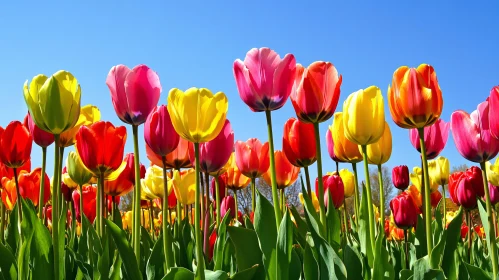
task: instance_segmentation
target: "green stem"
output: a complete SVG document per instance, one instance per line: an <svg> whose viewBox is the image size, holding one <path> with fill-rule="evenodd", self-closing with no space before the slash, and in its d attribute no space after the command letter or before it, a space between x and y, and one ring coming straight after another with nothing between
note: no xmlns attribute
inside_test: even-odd
<svg viewBox="0 0 499 280"><path fill-rule="evenodd" d="M169 215L168 206L169 208L168 201L168 181L166 163L166 156L162 156L163 170L164 195L163 200L162 211L163 211L162 215L163 219L162 223L163 237L163 246L164 254L166 258L165 267L165 274L169 272L170 268L174 266L173 261L174 261L171 246L170 249L168 245L172 243L170 234L166 234L168 230L168 219ZM177 209L179 205L177 201ZM179 216L179 213L176 214Z"/></svg>
<svg viewBox="0 0 499 280"><path fill-rule="evenodd" d="M418 132L420 140L421 152L421 156L423 165L423 169L424 183L422 182L424 186L424 211L425 225L427 244L427 248L428 256L431 262L431 253L433 249L433 242L431 228L431 197L428 167L426 152L426 149L424 141L424 128L418 128Z"/></svg>
<svg viewBox="0 0 499 280"><path fill-rule="evenodd" d="M375 252L374 247L375 249L375 226L376 222L375 220L373 207L372 200L371 188L369 174L368 163L367 150L367 146L365 145L361 145L362 149L365 173L366 187L366 194L362 195L367 195L368 209L369 227L369 231L371 244L373 252Z"/></svg>
<svg viewBox="0 0 499 280"><path fill-rule="evenodd" d="M153 200L150 200L149 212L150 226L151 235L153 240L155 239L154 236L154 223L153 206Z"/></svg>
<svg viewBox="0 0 499 280"><path fill-rule="evenodd" d="M443 225L445 225L446 217L446 198L445 189L445 185L442 184L442 191L443 207Z"/></svg>
<svg viewBox="0 0 499 280"><path fill-rule="evenodd" d="M352 163L352 167L354 175L354 184L355 182L354 188L354 200L355 198L354 204L354 208L355 218L358 219L359 207L360 201L360 197L358 187L358 182L357 167L357 163Z"/></svg>
<svg viewBox="0 0 499 280"><path fill-rule="evenodd" d="M344 197L343 203L344 201L343 206L343 216L345 227L345 245L346 243L346 236L349 231L348 224L347 213L346 200Z"/></svg>
<svg viewBox="0 0 499 280"><path fill-rule="evenodd" d="M273 135L272 128L271 111L265 111L266 115L269 143L269 153L270 161L271 179L272 195L277 229L278 231L281 219L281 213L279 205L279 201L277 187L276 170L275 165L274 150Z"/></svg>
<svg viewBox="0 0 499 280"><path fill-rule="evenodd" d="M235 212L234 214L235 220L238 220L238 208L239 204L238 206L237 190L235 189L234 188L233 192L235 203Z"/></svg>
<svg viewBox="0 0 499 280"><path fill-rule="evenodd" d="M306 180L307 188L307 192L309 197L313 197L311 195L312 190L311 188L310 177L308 167L309 166L305 166L304 169L305 176Z"/></svg>
<svg viewBox="0 0 499 280"><path fill-rule="evenodd" d="M44 190L45 180L41 178L40 183L39 197L38 208L38 214L39 218L43 220L43 216L44 198ZM46 147L42 147L42 171L41 169L42 178L44 178L46 170L46 153L47 149Z"/></svg>
<svg viewBox="0 0 499 280"><path fill-rule="evenodd" d="M380 221L378 227L379 225L379 231L382 236L384 235L384 226L385 208L385 204L384 187L382 173L382 168L381 164L377 164L378 170L379 187L380 205Z"/></svg>
<svg viewBox="0 0 499 280"><path fill-rule="evenodd" d="M280 190L280 202L281 212L282 212L286 211L284 209L284 189L280 189L279 192Z"/></svg>
<svg viewBox="0 0 499 280"><path fill-rule="evenodd" d="M409 253L408 244L408 234L409 234L407 229L402 230L404 231L405 250L405 262L406 266L405 269L409 269L409 260L408 255L409 257L408 251Z"/></svg>
<svg viewBox="0 0 499 280"><path fill-rule="evenodd" d="M219 178L217 175L215 178L215 193L216 199L215 197L216 203L216 221L217 229L220 224L221 217L220 216L220 201L219 180L218 182Z"/></svg>
<svg viewBox="0 0 499 280"><path fill-rule="evenodd" d="M132 125L133 134L134 154L135 183L134 190L134 202L133 223L133 237L133 247L136 259L138 264L142 263L140 255L141 254L140 245L140 236L141 232L140 228L141 224L140 218L141 200L140 170L139 148L138 141L138 125Z"/></svg>
<svg viewBox="0 0 499 280"><path fill-rule="evenodd" d="M0 236L0 241L3 245L4 244L5 238L4 226L5 220L5 207L2 200L0 199ZM1 195L1 191L0 189L0 193Z"/></svg>
<svg viewBox="0 0 499 280"><path fill-rule="evenodd" d="M54 143L55 147L54 148L55 157L54 155L54 171L53 182L54 186L53 188L51 202L52 200L52 238L54 251L54 279L58 280L63 279L64 262L64 258L59 248L59 228L58 230L59 222L59 214L60 185L61 170L60 161L60 154L59 143L60 135L54 135L55 140Z"/></svg>
<svg viewBox="0 0 499 280"><path fill-rule="evenodd" d="M82 186L78 186L80 191L80 198L79 202L80 210L80 223L83 223L83 214L84 216L83 207L83 191Z"/></svg>
<svg viewBox="0 0 499 280"><path fill-rule="evenodd" d="M488 233L486 233L490 240L490 245L489 252L491 259L493 274L493 280L497 280L498 270L498 259L497 252L496 237L493 219L492 207L490 198L490 194L488 184L485 162L481 162L480 165L482 170L482 174L486 200L485 199L488 219L489 227Z"/></svg>
<svg viewBox="0 0 499 280"><path fill-rule="evenodd" d="M204 270L205 268L202 243L200 225L200 173L199 150L199 143L194 143L195 155L196 188L195 195L195 217L194 222L195 228L196 250L197 267L196 271L196 275L202 280L206 279L205 278Z"/></svg>
<svg viewBox="0 0 499 280"><path fill-rule="evenodd" d="M22 245L22 241L23 237L21 229L22 219L22 204L21 200L22 200L20 192L19 187L18 179L17 168L13 168L14 177L15 181L16 191L17 198L16 200L18 212L18 229L20 237L21 243Z"/></svg>
<svg viewBox="0 0 499 280"><path fill-rule="evenodd" d="M325 208L324 201L323 196L324 198L324 189L322 177L323 177L322 170L322 158L321 153L320 138L319 123L314 123L314 127L316 147L317 166L318 182L318 192L317 196L319 201L320 211L320 219L322 226L322 230L325 237L327 226Z"/></svg>
<svg viewBox="0 0 499 280"><path fill-rule="evenodd" d="M196 170L198 173L199 171L200 184L200 188L201 208L201 217L205 210L205 206L204 189L204 185L203 174L200 170Z"/></svg>
<svg viewBox="0 0 499 280"><path fill-rule="evenodd" d="M71 240L73 241L75 237L76 229L76 217L74 201L72 200L69 202L71 206L71 216L72 220L71 227L72 230L71 235Z"/></svg>
<svg viewBox="0 0 499 280"><path fill-rule="evenodd" d="M468 263L471 264L471 258L472 240L472 223L470 213L470 211L466 210L466 219L468 226Z"/></svg>
<svg viewBox="0 0 499 280"><path fill-rule="evenodd" d="M96 218L97 222L97 231L99 235L99 237L103 238L104 224L104 211L103 207L104 189L104 174L99 174L98 183L97 200L96 205L97 203L97 214Z"/></svg>
<svg viewBox="0 0 499 280"><path fill-rule="evenodd" d="M209 182L209 173L205 172L204 176L205 184L204 183L205 189L205 211L202 216L203 219L205 214L207 212L209 212L210 202Z"/></svg>
<svg viewBox="0 0 499 280"><path fill-rule="evenodd" d="M59 161L60 159L59 166L60 172L58 186L62 185L61 184L62 177L62 173L64 154L64 147L59 147ZM64 203L65 201L66 200L62 199L62 194L60 191L59 203L60 201L60 206L61 208L64 207ZM64 217L65 220L66 218L66 216L62 216ZM61 215L61 213L58 214ZM67 206L66 209L67 211Z"/></svg>
<svg viewBox="0 0 499 280"><path fill-rule="evenodd" d="M255 180L256 180L253 176L251 179L251 184L252 200L252 210L253 214L256 208L256 191Z"/></svg>

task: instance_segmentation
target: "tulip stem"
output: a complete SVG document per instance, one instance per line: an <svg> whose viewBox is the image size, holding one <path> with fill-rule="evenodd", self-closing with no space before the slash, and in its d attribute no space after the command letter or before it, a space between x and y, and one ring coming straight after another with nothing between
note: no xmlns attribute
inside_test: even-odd
<svg viewBox="0 0 499 280"><path fill-rule="evenodd" d="M325 237L327 226L325 208L324 201L323 196L324 198L324 189L322 177L323 177L322 170L322 160L320 142L320 138L319 123L314 123L314 127L316 147L317 166L318 182L318 193L317 195L319 199L320 213L320 219L322 226L322 230Z"/></svg>
<svg viewBox="0 0 499 280"><path fill-rule="evenodd" d="M165 274L169 272L170 268L174 266L173 261L174 261L172 252L172 248L173 247L169 246L172 242L169 234L167 234L168 230L168 221L167 219L169 214L168 207L169 207L168 202L168 180L166 162L166 156L162 156L163 170L163 187L164 195L162 201L163 202L162 209L163 213L162 214L163 245L164 254L166 259L165 266ZM180 217L179 213L177 213L177 216ZM179 205L177 202L177 209Z"/></svg>
<svg viewBox="0 0 499 280"><path fill-rule="evenodd" d="M442 222L444 226L445 225L446 213L446 201L445 186L446 185L442 184L442 188L443 202L443 218Z"/></svg>
<svg viewBox="0 0 499 280"><path fill-rule="evenodd" d="M205 207L204 186L203 174L200 170L196 169L196 172L199 172L200 184L200 189L201 203L200 201L201 209L201 217L205 210L206 210Z"/></svg>
<svg viewBox="0 0 499 280"><path fill-rule="evenodd" d="M286 211L284 209L285 198L284 200L284 189L280 189L280 202L281 210L282 212Z"/></svg>
<svg viewBox="0 0 499 280"><path fill-rule="evenodd" d="M207 172L206 171L204 175L205 185L205 195L206 193L205 199L206 197L205 206L205 213L208 212L209 212L210 202L210 201L209 182L209 173Z"/></svg>
<svg viewBox="0 0 499 280"><path fill-rule="evenodd" d="M385 211L385 204L384 187L382 173L382 168L381 164L377 164L378 172L379 188L380 214L379 231L380 235L382 236L384 235L384 231L383 227L384 225Z"/></svg>
<svg viewBox="0 0 499 280"><path fill-rule="evenodd" d="M153 200L150 200L149 213L150 224L150 228L152 239L153 241L154 239L154 223L153 206Z"/></svg>
<svg viewBox="0 0 499 280"><path fill-rule="evenodd" d="M354 181L355 185L354 192L355 196L354 207L355 218L358 219L358 213L359 209L360 197L358 187L357 165L357 163L352 163L352 167L354 175Z"/></svg>
<svg viewBox="0 0 499 280"><path fill-rule="evenodd" d="M409 233L407 229L402 230L404 231L405 250L405 262L406 266L405 269L409 269L409 260L408 255L409 257L408 250L409 252L408 245L408 237Z"/></svg>
<svg viewBox="0 0 499 280"><path fill-rule="evenodd" d="M421 154L424 182L421 182L424 187L424 217L426 234L427 244L427 250L428 256L431 263L431 253L433 249L433 242L431 228L431 198L430 185L427 160L426 149L424 139L424 128L418 128L418 132L420 140ZM423 186L421 189L423 190Z"/></svg>
<svg viewBox="0 0 499 280"><path fill-rule="evenodd" d="M256 191L255 180L256 180L253 176L251 179L251 184L252 200L252 210L253 214L256 208Z"/></svg>
<svg viewBox="0 0 499 280"><path fill-rule="evenodd" d="M237 190L235 189L234 188L233 192L235 204L235 212L234 214L235 220L238 220L238 208L239 204L238 206Z"/></svg>
<svg viewBox="0 0 499 280"><path fill-rule="evenodd" d="M343 203L343 216L345 227L344 234L345 232L345 245L346 243L346 237L349 230L348 226L347 213L347 206L345 197L344 196Z"/></svg>
<svg viewBox="0 0 499 280"><path fill-rule="evenodd" d="M100 173L98 178L98 182L97 201L97 217L96 215L97 223L97 231L99 235L99 237L103 237L104 226L103 222L104 212L103 206L104 190L104 174Z"/></svg>
<svg viewBox="0 0 499 280"><path fill-rule="evenodd" d="M17 168L13 168L14 177L15 181L16 190L17 200L16 198L18 213L18 230L22 241L23 237L21 230L22 218L22 208L21 195L20 193L18 179ZM42 179L43 181L43 176Z"/></svg>
<svg viewBox="0 0 499 280"><path fill-rule="evenodd" d="M466 218L468 226L468 263L471 264L471 258L472 240L472 223L471 218L470 211L467 210L466 213Z"/></svg>
<svg viewBox="0 0 499 280"><path fill-rule="evenodd" d="M54 161L54 172L53 181L52 204L52 238L54 251L54 279L58 280L63 279L64 271L64 257L60 249L59 240L59 212L60 186L61 170L62 166L60 164L60 151L59 147L60 137L59 135L54 135L54 154L55 152Z"/></svg>
<svg viewBox="0 0 499 280"><path fill-rule="evenodd" d="M195 171L196 176L195 178L196 182L195 201L195 217L194 221L195 229L196 251L197 267L196 272L196 276L199 276L199 279L204 280L205 278L204 270L205 268L202 243L200 225L200 174L199 151L199 143L194 143L195 155Z"/></svg>
<svg viewBox="0 0 499 280"><path fill-rule="evenodd" d="M364 163L365 179L367 187L366 188L366 194L362 194L367 196L368 211L369 229L370 239L373 252L375 252L375 245L374 247L375 241L375 224L376 222L374 217L374 213L372 201L371 187L370 182L368 164L367 152L367 148L366 144L361 146L362 150L363 158Z"/></svg>
<svg viewBox="0 0 499 280"><path fill-rule="evenodd" d="M84 213L83 208L83 186L79 186L80 194L79 207L80 205L80 223L83 223L83 217Z"/></svg>
<svg viewBox="0 0 499 280"><path fill-rule="evenodd" d="M2 200L0 199L0 235L0 241L3 245L4 244L5 236L4 231L5 213L5 207Z"/></svg>
<svg viewBox="0 0 499 280"><path fill-rule="evenodd" d="M65 147L59 147L59 161L60 159L59 166L60 173L59 176L59 186L61 185L62 171L63 166L64 152ZM60 197L59 200L60 204L59 207L64 207L63 205L65 201L65 200ZM62 194L60 191L60 196L62 196ZM58 213L58 215L61 215L61 213ZM64 215L63 217L65 217Z"/></svg>
<svg viewBox="0 0 499 280"><path fill-rule="evenodd" d="M44 194L45 192L44 188L45 182L44 178L46 170L46 153L47 149L46 147L42 147L42 168L41 172L42 176L40 182L39 198L38 207L38 214L39 218L43 220L43 216L44 198Z"/></svg>
<svg viewBox="0 0 499 280"><path fill-rule="evenodd" d="M132 222L133 228L132 233L133 243L132 241L135 256L138 264L140 265L141 261L140 252L141 254L140 245L140 236L141 232L140 227L141 224L140 219L141 199L140 170L139 148L138 141L138 125L132 125L133 134L134 154L135 183L134 192L134 201L133 224Z"/></svg>
<svg viewBox="0 0 499 280"><path fill-rule="evenodd" d="M312 192L311 188L310 177L308 167L309 166L305 166L304 169L305 176L306 180L307 188L307 192L309 197L312 197L311 192Z"/></svg>
<svg viewBox="0 0 499 280"><path fill-rule="evenodd" d="M274 148L273 137L272 126L271 111L265 111L266 115L269 143L269 152L270 162L271 178L272 194L277 230L279 230L280 223L281 219L281 213L279 205L279 201L277 187L276 170L275 165Z"/></svg>
<svg viewBox="0 0 499 280"><path fill-rule="evenodd" d="M491 259L493 274L493 279L496 280L498 273L498 261L497 252L496 237L493 219L492 207L490 198L490 194L487 177L485 162L481 162L480 165L482 170L482 174L485 193L486 199L485 198L489 228L488 233L486 233L490 240L490 244L489 252Z"/></svg>
<svg viewBox="0 0 499 280"><path fill-rule="evenodd" d="M215 179L215 185L216 207L216 221L217 229L220 224L220 218L221 220L220 213L220 198L219 181L219 176L216 176Z"/></svg>

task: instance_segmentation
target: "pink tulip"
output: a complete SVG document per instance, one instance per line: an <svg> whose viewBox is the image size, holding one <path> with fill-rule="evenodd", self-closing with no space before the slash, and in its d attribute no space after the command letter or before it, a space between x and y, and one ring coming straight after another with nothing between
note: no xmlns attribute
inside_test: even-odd
<svg viewBox="0 0 499 280"><path fill-rule="evenodd" d="M255 178L259 177L265 173L268 169L270 165L269 154L269 145L268 141L263 144L256 138L249 138L246 142L240 141L235 142L235 157L236 165L242 174L250 178Z"/></svg>
<svg viewBox="0 0 499 280"><path fill-rule="evenodd" d="M235 216L235 201L233 197L231 196L227 196L223 198L221 203L220 210L221 217L224 217L225 215L228 211L230 208L230 217L232 220Z"/></svg>
<svg viewBox="0 0 499 280"><path fill-rule="evenodd" d="M424 128L424 139L426 150L427 158L432 159L436 158L444 148L446 144L448 138L450 122L449 124L441 119L438 119L435 123L430 126ZM411 143L415 149L419 152L421 152L419 134L417 129L409 129L409 135Z"/></svg>
<svg viewBox="0 0 499 280"><path fill-rule="evenodd" d="M134 184L135 184L135 176L134 159L134 155L133 153L129 153L125 155L124 160L125 162L126 160L127 164L126 168L124 172L127 172L128 180ZM140 177L142 180L145 176L146 170L145 166L141 163L140 164Z"/></svg>
<svg viewBox="0 0 499 280"><path fill-rule="evenodd" d="M205 172L212 173L219 171L226 164L230 157L233 151L234 147L234 133L232 129L231 125L228 119L226 119L222 130L217 137L212 140L208 142L202 143L199 144L199 156L200 166L201 170ZM194 163L195 161L195 157L194 144L189 141L189 153L190 161Z"/></svg>
<svg viewBox="0 0 499 280"><path fill-rule="evenodd" d="M35 143L42 148L50 146L54 141L54 135L43 130L36 126L29 113L29 111L24 120L24 126L27 127L31 134Z"/></svg>
<svg viewBox="0 0 499 280"><path fill-rule="evenodd" d="M165 156L170 153L177 148L179 141L180 136L178 135L173 126L168 111L167 106L161 105L162 106L155 107L148 117L145 123L144 128L144 136L146 144L149 146L154 153L160 156Z"/></svg>
<svg viewBox="0 0 499 280"><path fill-rule="evenodd" d="M498 203L499 203L499 187L495 186L490 183L489 184L489 189L491 204L494 205Z"/></svg>
<svg viewBox="0 0 499 280"><path fill-rule="evenodd" d="M225 176L219 176L219 177L213 177L210 184L210 192L212 197L215 198L216 198L216 189L215 180L218 178L219 188L219 197L221 201L225 196L226 184L226 180L224 180Z"/></svg>
<svg viewBox="0 0 499 280"><path fill-rule="evenodd" d="M335 208L337 209L343 205L344 197L344 187L343 182L340 176L336 175L326 175L321 179L323 180L325 197L324 195L324 203L327 208L329 199L328 195L332 195L331 199L333 203ZM316 187L316 193L318 193L318 178L316 178L315 189Z"/></svg>
<svg viewBox="0 0 499 280"><path fill-rule="evenodd" d="M233 70L238 90L241 98L250 108L253 112L271 111L279 109L284 105L292 91L296 73L296 64L295 57L291 54L286 54L282 60L276 52L268 48L253 48L246 55L244 62L238 59L234 62Z"/></svg>
<svg viewBox="0 0 499 280"><path fill-rule="evenodd" d="M471 113L471 115L461 110L455 111L451 116L451 127L452 133L458 152L465 158L471 161L481 163L489 160L495 157L499 151L499 140L493 137L489 125L489 103L488 100L479 104L476 110Z"/></svg>
<svg viewBox="0 0 499 280"><path fill-rule="evenodd" d="M146 65L139 65L130 70L126 65L118 65L112 67L107 77L106 82L109 88L114 108L117 115L123 122L133 125L139 125L145 122L148 116L154 109L159 101L160 95L162 89L158 75Z"/></svg>
<svg viewBox="0 0 499 280"><path fill-rule="evenodd" d="M490 92L489 100L490 110L493 112L499 112L499 86L494 86ZM499 114L495 113L496 114L490 114L489 116L490 132L495 138L499 139Z"/></svg>
<svg viewBox="0 0 499 280"><path fill-rule="evenodd" d="M334 152L334 143L330 129L328 129L326 133L326 144L328 152L332 160L336 162L344 162L341 160L337 157L336 156Z"/></svg>

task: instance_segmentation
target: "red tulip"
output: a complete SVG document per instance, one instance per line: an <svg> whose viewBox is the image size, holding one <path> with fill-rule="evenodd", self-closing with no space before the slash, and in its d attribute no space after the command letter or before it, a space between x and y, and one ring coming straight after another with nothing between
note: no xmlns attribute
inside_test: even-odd
<svg viewBox="0 0 499 280"><path fill-rule="evenodd" d="M124 195L128 193L133 189L135 182L134 153L129 153L125 156L124 161L126 162L126 166L124 170L120 173L116 179L111 181L104 181L104 193L111 196L120 196ZM140 177L141 179L145 177L146 169L144 165L140 163Z"/></svg>
<svg viewBox="0 0 499 280"><path fill-rule="evenodd" d="M277 189L283 189L293 184L297 180L300 168L292 165L286 157L282 151L276 150L274 153L275 161L276 179ZM268 169L266 173L262 174L264 179L269 186L271 185L271 169Z"/></svg>
<svg viewBox="0 0 499 280"><path fill-rule="evenodd" d="M72 192L73 190L68 187L69 186L64 183L65 182L61 182L61 194L64 199L64 201L69 202L72 200ZM45 186L47 186L46 184Z"/></svg>
<svg viewBox="0 0 499 280"><path fill-rule="evenodd" d="M106 201L107 209L108 213L112 213L113 205L113 196L107 195ZM114 201L116 205L116 206L120 206L119 205L121 198L120 196L116 196L114 197Z"/></svg>
<svg viewBox="0 0 499 280"><path fill-rule="evenodd" d="M52 205L48 205L44 207L43 206L43 211L46 218L47 216L47 224L49 229L52 230ZM72 222L71 211L68 209L66 217L66 229Z"/></svg>
<svg viewBox="0 0 499 280"><path fill-rule="evenodd" d="M430 195L431 206L434 208L436 208L437 207L439 203L442 198L442 195L438 190L433 192Z"/></svg>
<svg viewBox="0 0 499 280"><path fill-rule="evenodd" d="M37 168L31 172L21 171L18 175L19 194L25 199L29 199L33 202L34 206L38 206L39 198L40 184L42 176L41 173L41 168ZM9 210L12 210L17 200L16 186L14 178L2 177L1 183L3 188L2 193L2 198L3 202ZM44 201L45 203L49 200L50 196L50 190L48 187L44 189ZM46 187L50 185L50 181L46 173L44 177Z"/></svg>
<svg viewBox="0 0 499 280"><path fill-rule="evenodd" d="M166 167L176 169L178 170L182 168L191 168L192 166L189 156L189 149L188 151L189 143L186 139L180 138L177 148L172 152L166 155ZM146 144L146 153L148 158L153 164L158 166L163 167L162 157L158 155Z"/></svg>
<svg viewBox="0 0 499 280"><path fill-rule="evenodd" d="M139 125L145 122L148 116L154 109L159 101L160 95L162 89L158 75L146 65L138 65L131 69L124 65L118 65L111 68L106 80L106 83L111 93L112 102L117 115L124 123L135 125Z"/></svg>
<svg viewBox="0 0 499 280"><path fill-rule="evenodd" d="M144 128L144 134L145 142L154 153L161 157L165 156L173 151L177 148L180 136L178 135L173 126L168 111L167 106L162 105L155 108L150 114L145 123Z"/></svg>
<svg viewBox="0 0 499 280"><path fill-rule="evenodd" d="M437 157L444 148L446 144L448 137L450 123L447 123L441 119L438 119L435 123L430 126L424 128L424 141L426 150L426 154L428 159L433 159ZM409 135L411 143L415 149L419 152L421 152L420 142L418 130L415 128L409 130Z"/></svg>
<svg viewBox="0 0 499 280"><path fill-rule="evenodd" d="M343 182L340 176L336 175L324 175L322 179L323 179L324 191L325 195L324 200L326 207L328 206L328 199L329 201L328 195L332 195L332 201L336 210L342 206L344 199L344 187ZM316 178L315 188L316 193L318 193L318 178Z"/></svg>
<svg viewBox="0 0 499 280"><path fill-rule="evenodd" d="M415 227L417 223L419 210L410 195L404 192L393 198L390 202L390 207L392 211L395 223L397 227L403 229L407 229L413 227Z"/></svg>
<svg viewBox="0 0 499 280"><path fill-rule="evenodd" d="M309 123L302 122L294 118L290 118L284 125L283 144L283 151L290 163L298 167L304 167L313 164L316 160L316 149L314 125Z"/></svg>
<svg viewBox="0 0 499 280"><path fill-rule="evenodd" d="M82 187L83 191L83 213L92 224L95 219L96 215L96 201L97 187L90 185L86 185ZM74 190L72 195L73 199L75 205L76 215L78 222L81 222L80 215L80 194L78 190Z"/></svg>
<svg viewBox="0 0 499 280"><path fill-rule="evenodd" d="M209 255L209 257L210 261L213 257L213 255L215 244L217 237L217 230L213 230L212 234L210 235L209 240L210 245L209 248L210 248Z"/></svg>
<svg viewBox="0 0 499 280"><path fill-rule="evenodd" d="M221 203L220 210L221 217L224 217L228 210L230 209L230 219L234 219L235 215L235 201L233 197L229 195L229 196L224 197L224 198Z"/></svg>
<svg viewBox="0 0 499 280"><path fill-rule="evenodd" d="M124 151L124 147L126 140L126 129L124 126L116 127L110 122L99 121L89 126L82 126L79 130L76 136L76 148L83 163L90 171L97 175L101 174L106 175L119 168L122 162Z"/></svg>
<svg viewBox="0 0 499 280"><path fill-rule="evenodd" d="M385 219L384 228L385 236L389 237L390 235L390 221L387 219Z"/></svg>
<svg viewBox="0 0 499 280"><path fill-rule="evenodd" d="M28 113L24 119L24 126L27 127L31 134L35 143L42 148L50 146L54 141L54 135L43 130L36 126L36 125L32 119L30 114L28 111Z"/></svg>
<svg viewBox="0 0 499 280"><path fill-rule="evenodd" d="M451 116L451 130L458 152L465 158L471 161L481 163L492 159L499 153L499 140L492 136L492 131L489 125L489 102L486 101L479 104L476 110L471 113L471 115L461 110L455 111Z"/></svg>
<svg viewBox="0 0 499 280"><path fill-rule="evenodd" d="M448 189L450 196L451 200L458 206L460 206L460 204L457 198L456 194L456 190L460 180L463 175L464 177L464 172L456 172L449 175Z"/></svg>
<svg viewBox="0 0 499 280"><path fill-rule="evenodd" d="M171 209L175 208L177 204L177 200L176 198L175 191L171 191L168 197L168 207Z"/></svg>
<svg viewBox="0 0 499 280"><path fill-rule="evenodd" d="M256 138L249 138L246 142L240 141L235 142L235 158L236 164L241 173L250 178L255 178L259 177L264 174L268 170L270 165L269 154L269 145L268 141L263 144Z"/></svg>
<svg viewBox="0 0 499 280"><path fill-rule="evenodd" d="M334 143L330 129L328 129L326 133L326 144L328 151L329 154L332 160L336 162L344 162L338 158L335 154L334 149Z"/></svg>
<svg viewBox="0 0 499 280"><path fill-rule="evenodd" d="M473 209L477 207L477 197L484 197L484 192L482 180L482 176L479 168L473 167L463 172L457 172L451 175L449 179L449 191L451 198L455 204L460 205L467 209Z"/></svg>
<svg viewBox="0 0 499 280"><path fill-rule="evenodd" d="M465 239L468 233L469 229L470 228L466 225L467 224L463 222L463 224L461 226L461 238L464 239Z"/></svg>
<svg viewBox="0 0 499 280"><path fill-rule="evenodd" d="M32 146L32 137L29 131L21 122L17 121L11 121L5 130L0 129L0 159L2 163L11 168L18 168L24 165L30 159L30 155Z"/></svg>
<svg viewBox="0 0 499 280"><path fill-rule="evenodd" d="M494 205L498 203L499 203L499 187L495 186L490 183L489 184L489 189L491 204Z"/></svg>
<svg viewBox="0 0 499 280"><path fill-rule="evenodd" d="M225 197L226 181L226 177L224 176L220 176L218 177L219 189L219 194L220 202ZM212 197L214 198L216 197L216 193L215 178L212 178L210 185L210 192Z"/></svg>
<svg viewBox="0 0 499 280"><path fill-rule="evenodd" d="M397 166L392 169L392 180L393 184L396 188L400 190L404 190L408 187L410 182L409 179L409 171L407 166L405 165L400 165L402 166Z"/></svg>
<svg viewBox="0 0 499 280"><path fill-rule="evenodd" d="M6 177L11 179L15 178L14 177L13 169L6 166L1 162L0 163L0 181L1 179L1 178ZM31 160L28 160L24 165L18 168L17 169L17 173L20 174L23 170L29 173L30 171L31 173Z"/></svg>
<svg viewBox="0 0 499 280"><path fill-rule="evenodd" d="M228 119L226 119L223 127L220 133L211 141L199 144L199 157L200 167L203 172L214 173L222 169L229 159L233 151L234 147L234 133L232 129L231 125ZM194 144L189 141L189 157L191 162L195 162Z"/></svg>

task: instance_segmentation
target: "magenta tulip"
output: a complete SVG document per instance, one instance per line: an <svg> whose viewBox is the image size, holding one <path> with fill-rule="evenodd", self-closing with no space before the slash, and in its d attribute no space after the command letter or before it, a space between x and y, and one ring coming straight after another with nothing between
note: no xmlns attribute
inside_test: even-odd
<svg viewBox="0 0 499 280"><path fill-rule="evenodd" d="M145 142L154 153L161 157L165 156L173 151L177 148L179 141L180 136L178 135L173 126L168 111L167 106L163 105L154 108L152 112L149 115L145 123L144 128L144 134Z"/></svg>
<svg viewBox="0 0 499 280"><path fill-rule="evenodd" d="M221 203L220 210L221 217L224 217L225 215L228 211L230 208L230 217L232 220L235 216L235 201L233 197L231 196L225 196Z"/></svg>
<svg viewBox="0 0 499 280"><path fill-rule="evenodd" d="M338 162L344 162L337 157L336 156L334 152L334 143L330 129L328 129L326 133L326 144L329 155L333 161Z"/></svg>
<svg viewBox="0 0 499 280"><path fill-rule="evenodd" d="M448 187L451 198L456 205L461 205L467 209L473 209L477 207L477 197L483 197L484 195L483 181L482 174L480 168L474 166L463 172L457 172L450 175Z"/></svg>
<svg viewBox="0 0 499 280"><path fill-rule="evenodd" d="M220 200L224 200L223 199L225 196L226 185L226 181L224 180L225 176L221 176L217 177L213 177L210 184L210 192L212 197L215 198L216 196L216 187L215 180L218 179L219 187L219 192Z"/></svg>
<svg viewBox="0 0 499 280"><path fill-rule="evenodd" d="M490 92L489 99L489 103L491 112L499 112L499 86L494 86ZM489 117L490 132L495 138L499 139L499 114L495 113L497 114L490 114Z"/></svg>
<svg viewBox="0 0 499 280"><path fill-rule="evenodd" d="M400 165L402 166L397 166L392 169L392 180L393 184L397 189L402 190L406 190L409 185L409 171L407 166L405 165Z"/></svg>
<svg viewBox="0 0 499 280"><path fill-rule="evenodd" d="M272 111L281 108L285 103L292 92L296 73L296 62L295 57L291 54L286 54L283 59L274 51L268 48L253 48L247 54L243 62L238 58L234 63L233 70L238 90L241 98L250 108L253 112Z"/></svg>
<svg viewBox="0 0 499 280"><path fill-rule="evenodd" d="M160 95L162 89L158 75L146 65L139 65L130 70L126 65L118 65L111 68L106 80L106 83L111 93L112 101L117 116L125 123L133 125L139 125L145 122L148 116L154 109L159 101Z"/></svg>
<svg viewBox="0 0 499 280"><path fill-rule="evenodd" d="M424 140L426 149L427 159L433 159L437 157L444 148L448 139L449 129L450 124L446 122L439 118L435 123L430 126L424 128ZM409 135L411 143L415 149L419 152L421 152L419 134L417 129L409 129Z"/></svg>
<svg viewBox="0 0 499 280"><path fill-rule="evenodd" d="M404 229L408 229L416 226L419 214L419 210L414 201L411 197L407 192L403 192L394 198L390 201L390 207L393 214L395 224L399 228Z"/></svg>
<svg viewBox="0 0 499 280"><path fill-rule="evenodd" d="M29 113L29 111L24 120L24 126L27 127L31 134L33 138L33 141L39 146L43 148L50 146L54 141L54 135L43 130L36 126Z"/></svg>
<svg viewBox="0 0 499 280"><path fill-rule="evenodd" d="M494 205L498 203L499 203L499 187L495 186L490 183L489 184L489 188L491 204Z"/></svg>
<svg viewBox="0 0 499 280"><path fill-rule="evenodd" d="M128 174L128 181L133 182L131 183L135 184L135 176L134 159L134 155L133 153L129 153L125 155L124 160L125 161L126 161L127 166L124 172L127 172ZM145 176L146 170L145 166L141 163L140 164L140 177L142 180Z"/></svg>
<svg viewBox="0 0 499 280"><path fill-rule="evenodd" d="M479 104L476 110L469 114L461 110L455 111L451 116L451 127L452 133L458 152L465 158L471 161L481 163L494 158L499 151L499 140L492 136L489 124L489 102L486 101Z"/></svg>
<svg viewBox="0 0 499 280"><path fill-rule="evenodd" d="M460 205L467 209L473 209L477 207L477 195L473 186L473 183L471 178L467 176L463 176L459 181L458 185L456 189L456 196L458 201Z"/></svg>
<svg viewBox="0 0 499 280"><path fill-rule="evenodd" d="M234 147L234 133L232 129L231 125L228 119L226 119L222 130L217 137L212 140L208 142L202 143L199 144L199 157L200 167L203 172L213 173L219 171L226 164L230 157L233 151ZM195 162L194 144L190 142L189 145L189 155L191 162Z"/></svg>
<svg viewBox="0 0 499 280"><path fill-rule="evenodd" d="M324 191L325 192L324 201L325 206L328 207L328 202L329 198L328 195L332 195L331 199L335 208L337 209L342 206L344 199L344 187L343 182L340 176L336 175L326 175L321 179L323 179ZM316 178L315 189L316 187L316 193L318 193L318 178Z"/></svg>

